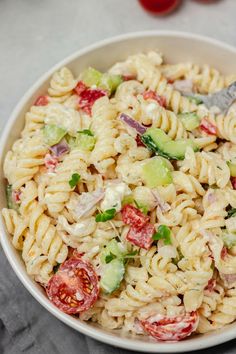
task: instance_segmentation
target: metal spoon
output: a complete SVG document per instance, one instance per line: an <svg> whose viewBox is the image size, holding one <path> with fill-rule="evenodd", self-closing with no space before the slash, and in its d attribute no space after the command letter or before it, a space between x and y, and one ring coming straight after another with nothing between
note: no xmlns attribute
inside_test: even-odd
<svg viewBox="0 0 236 354"><path fill-rule="evenodd" d="M232 104L236 99L236 81L229 86L213 94L205 95L194 94L192 96L202 101L206 106L209 109L214 106L218 107L223 113L227 112L230 107Z"/></svg>

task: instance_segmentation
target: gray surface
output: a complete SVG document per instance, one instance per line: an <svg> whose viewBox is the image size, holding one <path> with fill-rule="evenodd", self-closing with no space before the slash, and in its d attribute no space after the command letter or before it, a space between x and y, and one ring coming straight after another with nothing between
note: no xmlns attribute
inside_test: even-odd
<svg viewBox="0 0 236 354"><path fill-rule="evenodd" d="M158 18L150 16L141 9L135 0L0 0L0 105L1 109L0 124L0 132L6 122L11 111L22 95L39 76L60 60L74 51L98 40L122 33L141 30L160 29L168 29L183 30L208 35L236 45L236 0L222 0L213 5L204 6L190 0L186 0L178 12L167 18ZM16 278L2 253L0 259L0 352L5 354L32 353L65 353L117 354L126 352L99 343L78 333L61 323L44 310L26 291ZM207 354L213 353L226 354L236 353L236 341L203 351Z"/></svg>

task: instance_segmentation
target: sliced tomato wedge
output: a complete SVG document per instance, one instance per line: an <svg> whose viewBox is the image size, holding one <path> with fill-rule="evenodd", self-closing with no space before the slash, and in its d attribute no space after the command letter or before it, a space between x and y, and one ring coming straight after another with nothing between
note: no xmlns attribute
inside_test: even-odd
<svg viewBox="0 0 236 354"><path fill-rule="evenodd" d="M74 90L75 92L79 97L78 104L79 102L79 108L89 115L91 115L91 113L92 107L96 100L108 94L107 93L106 91L101 89L93 89L88 87L81 81L80 80Z"/></svg>
<svg viewBox="0 0 236 354"><path fill-rule="evenodd" d="M38 97L34 103L35 106L45 106L49 103L48 98L46 95L42 95Z"/></svg>
<svg viewBox="0 0 236 354"><path fill-rule="evenodd" d="M145 331L150 335L156 339L160 341L179 341L185 338L195 331L198 325L199 319L198 312L194 311L195 312L187 313L184 315L176 317L168 317L160 315L159 316L155 316L146 320L141 320L140 322Z"/></svg>
<svg viewBox="0 0 236 354"><path fill-rule="evenodd" d="M68 314L77 314L91 308L98 298L99 292L98 279L94 269L90 263L81 259L82 258L72 257L61 265L58 271L48 282L46 290L48 298L62 311Z"/></svg>
<svg viewBox="0 0 236 354"><path fill-rule="evenodd" d="M75 92L79 97L81 93L87 89L89 88L83 83L85 82L79 81L77 84L77 85L74 89Z"/></svg>
<svg viewBox="0 0 236 354"><path fill-rule="evenodd" d="M89 115L91 115L91 113L92 107L96 100L108 94L107 93L107 92L103 90L99 89L87 89L81 93L79 99L79 108L80 108L86 113Z"/></svg>
<svg viewBox="0 0 236 354"><path fill-rule="evenodd" d="M207 134L212 135L217 135L217 127L208 120L207 117L205 117L201 120L200 129L206 132Z"/></svg>
<svg viewBox="0 0 236 354"><path fill-rule="evenodd" d="M136 227L131 227L126 237L127 240L133 244L141 248L148 249L150 248L153 241L152 237L155 232L155 229L153 224L147 223L140 229L134 228Z"/></svg>
<svg viewBox="0 0 236 354"><path fill-rule="evenodd" d="M154 14L159 15L164 15L169 13L175 9L180 4L181 0L139 0L140 4L142 5L144 9Z"/></svg>
<svg viewBox="0 0 236 354"><path fill-rule="evenodd" d="M150 99L152 99L156 101L160 106L165 107L167 106L166 99L165 97L159 95L155 92L151 90L147 91L146 90L143 94L143 96L145 100Z"/></svg>
<svg viewBox="0 0 236 354"><path fill-rule="evenodd" d="M128 204L124 206L121 211L122 217L122 221L126 224L134 227L137 229L141 229L144 225L148 223L149 219L150 218L146 215L145 215L138 209L129 204Z"/></svg>

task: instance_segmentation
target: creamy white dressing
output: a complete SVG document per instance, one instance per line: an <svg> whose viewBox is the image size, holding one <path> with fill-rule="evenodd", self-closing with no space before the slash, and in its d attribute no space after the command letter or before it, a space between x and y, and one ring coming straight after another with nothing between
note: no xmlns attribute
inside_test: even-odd
<svg viewBox="0 0 236 354"><path fill-rule="evenodd" d="M159 321L164 319L165 317L164 315L160 314L156 314L152 316L151 315L148 319L148 322L152 323L156 322L160 322Z"/></svg>
<svg viewBox="0 0 236 354"><path fill-rule="evenodd" d="M69 107L64 106L58 103L56 103L48 105L47 110L47 114L45 119L45 123L48 124L54 124L64 128L65 129L71 134L74 135L78 132L77 131L81 129L81 121L79 112Z"/></svg>
<svg viewBox="0 0 236 354"><path fill-rule="evenodd" d="M145 108L145 113L148 115L152 115L157 108L158 107L156 103L152 102L148 104Z"/></svg>
<svg viewBox="0 0 236 354"><path fill-rule="evenodd" d="M105 196L101 204L101 208L103 212L104 211L110 209L115 208L117 212L121 210L122 206L122 201L125 196L130 195L132 193L130 189L125 183L121 182L122 183L114 183L108 184L108 185L105 191Z"/></svg>

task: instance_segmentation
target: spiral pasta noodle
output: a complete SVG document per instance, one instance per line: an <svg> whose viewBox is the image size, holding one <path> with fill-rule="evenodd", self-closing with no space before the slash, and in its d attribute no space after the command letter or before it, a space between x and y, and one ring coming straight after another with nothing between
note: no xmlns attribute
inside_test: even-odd
<svg viewBox="0 0 236 354"><path fill-rule="evenodd" d="M50 82L50 86L48 90L49 96L54 100L58 102L64 102L71 94L77 83L73 76L73 75L69 69L65 67L63 67L63 68L56 72L53 76Z"/></svg>
<svg viewBox="0 0 236 354"><path fill-rule="evenodd" d="M196 93L211 94L235 81L235 74L225 76L213 67L185 62L169 64L158 51L132 55L122 62L116 63L105 73L90 67L75 77L69 68L63 67L52 76L48 90L38 97L25 116L25 124L20 136L5 155L3 166L6 183L7 206L1 212L13 246L20 252L28 274L45 289L48 297L58 308L68 314L79 315L81 320L93 322L108 330L118 330L125 335L150 335L161 341L181 340L193 333L207 333L236 321L236 212L236 185L235 104L224 115L214 107L209 109L192 97Z"/></svg>
<svg viewBox="0 0 236 354"><path fill-rule="evenodd" d="M82 151L79 149L73 149L57 167L55 171L55 175L51 176L49 180L48 184L45 190L45 194L44 201L50 213L58 213L63 210L65 203L70 199L70 194L73 190L73 187L70 186L68 182L73 174L78 172L82 179L80 180L87 179L88 175L87 168L87 161L89 157L89 153Z"/></svg>

